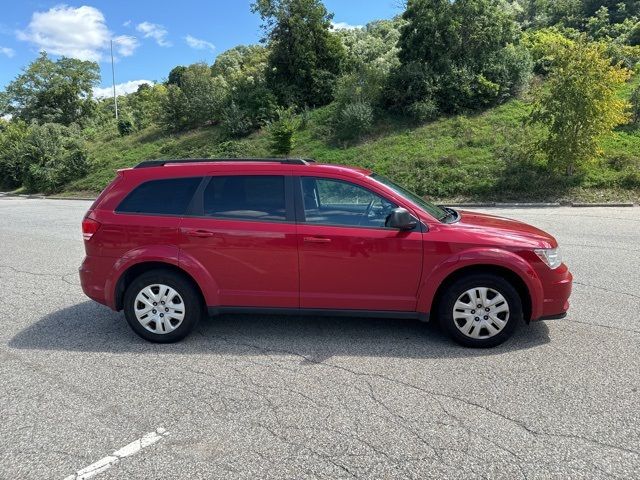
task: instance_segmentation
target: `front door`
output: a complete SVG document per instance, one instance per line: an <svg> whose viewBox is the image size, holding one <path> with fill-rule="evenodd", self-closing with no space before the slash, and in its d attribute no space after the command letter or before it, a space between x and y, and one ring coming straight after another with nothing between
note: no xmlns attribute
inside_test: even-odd
<svg viewBox="0 0 640 480"><path fill-rule="evenodd" d="M300 177L301 200L304 209L299 209L298 241L300 261L300 308L307 308L400 311L416 311L417 293L422 267L422 234L420 230L402 231L385 227L386 216L398 205L362 186L342 180L322 177Z"/></svg>
<svg viewBox="0 0 640 480"><path fill-rule="evenodd" d="M218 286L220 306L298 308L298 258L296 232L293 210L291 177L271 174L253 175L219 175L210 177L208 184L197 193L192 210L193 215L184 218L181 223L180 234L180 247L184 254L193 258L206 268Z"/></svg>

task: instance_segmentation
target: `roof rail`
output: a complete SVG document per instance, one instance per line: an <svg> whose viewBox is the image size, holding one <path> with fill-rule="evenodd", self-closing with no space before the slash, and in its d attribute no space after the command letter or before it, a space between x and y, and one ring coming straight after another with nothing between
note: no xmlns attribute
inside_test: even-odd
<svg viewBox="0 0 640 480"><path fill-rule="evenodd" d="M183 159L151 160L144 161L136 165L134 168L143 168L163 166L167 164L200 163L233 162L254 162L277 163L284 164L305 165L316 162L312 159L292 158L217 158L215 159Z"/></svg>

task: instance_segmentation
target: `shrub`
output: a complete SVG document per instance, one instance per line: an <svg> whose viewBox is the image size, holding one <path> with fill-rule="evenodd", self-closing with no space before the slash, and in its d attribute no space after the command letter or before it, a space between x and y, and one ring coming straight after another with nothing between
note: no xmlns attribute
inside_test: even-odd
<svg viewBox="0 0 640 480"><path fill-rule="evenodd" d="M0 187L5 188L16 188L22 184L24 172L23 151L23 143L24 139L27 134L27 126L25 122L21 121L15 121L0 125Z"/></svg>
<svg viewBox="0 0 640 480"><path fill-rule="evenodd" d="M55 124L45 124L41 126L35 125L31 126L24 140L24 157L26 168L24 175L24 185L28 190L52 193L60 190L65 184L86 174L88 169L86 149L76 128Z"/></svg>
<svg viewBox="0 0 640 480"><path fill-rule="evenodd" d="M417 123L423 123L436 119L439 112L436 102L432 99L428 98L414 103L407 108L407 112L411 119Z"/></svg>
<svg viewBox="0 0 640 480"><path fill-rule="evenodd" d="M636 189L640 188L640 169L637 168L633 169L627 169L622 175L620 180L620 184L623 188L632 189Z"/></svg>
<svg viewBox="0 0 640 480"><path fill-rule="evenodd" d="M538 93L531 117L532 121L542 124L547 130L546 138L539 144L546 155L551 169L563 170L571 176L575 170L597 156L600 151L599 140L614 128L627 120L626 112L627 104L617 96L618 90L631 75L628 70L612 65L610 59L606 56L604 46L600 44L577 43L571 46L563 48L559 54L545 88Z"/></svg>
<svg viewBox="0 0 640 480"><path fill-rule="evenodd" d="M226 108L222 114L222 126L227 136L234 138L238 138L246 135L252 131L253 127L253 123L246 113L241 109L238 106L235 102L231 102L231 104Z"/></svg>
<svg viewBox="0 0 640 480"><path fill-rule="evenodd" d="M241 158L246 156L246 150L243 144L237 141L230 140L224 141L216 145L211 155L215 157L226 158Z"/></svg>
<svg viewBox="0 0 640 480"><path fill-rule="evenodd" d="M363 102L358 102L345 105L336 115L334 127L336 135L339 139L344 140L356 139L371 130L373 123L373 109L370 104Z"/></svg>
<svg viewBox="0 0 640 480"><path fill-rule="evenodd" d="M119 131L120 136L125 136L129 135L134 132L134 127L132 121L127 117L120 117L117 123L118 133Z"/></svg>
<svg viewBox="0 0 640 480"><path fill-rule="evenodd" d="M640 85L633 90L630 98L631 114L632 123L637 124L640 120Z"/></svg>
<svg viewBox="0 0 640 480"><path fill-rule="evenodd" d="M294 114L293 110L290 108L288 109L282 109L278 110L278 119L270 124L268 130L270 137L270 147L272 152L277 155L287 155L293 150L295 142L294 136L296 131L300 128L300 120Z"/></svg>

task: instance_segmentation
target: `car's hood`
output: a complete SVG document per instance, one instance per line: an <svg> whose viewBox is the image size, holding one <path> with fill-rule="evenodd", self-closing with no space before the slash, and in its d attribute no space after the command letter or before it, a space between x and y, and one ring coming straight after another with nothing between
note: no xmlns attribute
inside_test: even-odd
<svg viewBox="0 0 640 480"><path fill-rule="evenodd" d="M553 236L535 227L519 221L492 215L468 211L459 211L460 219L456 224L457 228L462 228L474 231L474 234L479 234L485 236L486 238L495 237L497 242L501 244L512 241L514 245L520 244L540 248L553 248L557 247L557 242Z"/></svg>

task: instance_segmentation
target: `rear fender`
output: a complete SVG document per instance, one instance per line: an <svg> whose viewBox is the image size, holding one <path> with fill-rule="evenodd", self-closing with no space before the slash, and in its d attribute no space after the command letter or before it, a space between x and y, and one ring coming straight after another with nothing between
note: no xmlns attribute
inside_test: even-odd
<svg viewBox="0 0 640 480"><path fill-rule="evenodd" d="M106 303L110 308L115 309L117 304L116 298L118 282L124 273L130 268L138 264L149 262L162 263L173 266L191 276L199 286L208 305L217 305L218 295L218 288L216 283L202 266L193 259L181 262L181 255L184 256L177 247L165 245L151 245L131 250L117 260L112 271L105 284L105 291Z"/></svg>

